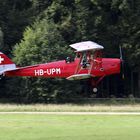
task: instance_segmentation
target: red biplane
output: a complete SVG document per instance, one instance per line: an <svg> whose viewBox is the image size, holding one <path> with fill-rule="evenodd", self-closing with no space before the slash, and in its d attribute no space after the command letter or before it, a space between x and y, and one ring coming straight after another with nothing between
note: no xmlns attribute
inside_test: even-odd
<svg viewBox="0 0 140 140"><path fill-rule="evenodd" d="M17 67L7 56L0 52L0 75L5 76L22 76L39 77L43 77L50 78L52 77L65 78L69 80L71 80L90 79L91 83L94 92L97 92L97 88L96 88L99 82L106 76L113 74L119 74L120 72L121 58L120 59L116 58L102 58L102 54L101 51L104 47L100 45L91 41L86 41L84 42L76 43L69 46L76 50L76 56L74 60L73 60L69 57L68 57L64 60L53 62L23 67Z"/></svg>

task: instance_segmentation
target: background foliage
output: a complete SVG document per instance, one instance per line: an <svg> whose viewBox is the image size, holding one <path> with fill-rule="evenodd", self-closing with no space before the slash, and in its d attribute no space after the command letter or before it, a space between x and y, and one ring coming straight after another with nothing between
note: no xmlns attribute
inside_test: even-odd
<svg viewBox="0 0 140 140"><path fill-rule="evenodd" d="M139 36L140 38L140 4L139 0L104 0L106 1L98 0L23 0L12 0L14 1L6 0L4 1L0 0L0 43L1 51L12 57L15 63L20 66L24 66L39 63L43 63L60 59L64 59L67 55L72 55L72 51L68 47L69 44L81 41L90 40L97 42L104 46L106 57L119 57L119 47L122 46L125 52L125 58L128 68L139 72L140 65L139 61L140 55ZM9 99L13 98L14 101L23 102L63 102L70 98L81 98L89 95L90 89L86 81L80 82L69 82L63 79L27 78L5 78L0 81L0 89L1 97L5 97ZM129 82L125 82L126 91L125 95L128 96L129 86ZM130 73L128 73L127 78L130 81ZM122 89L121 85L118 86ZM119 96L119 94L114 96Z"/></svg>

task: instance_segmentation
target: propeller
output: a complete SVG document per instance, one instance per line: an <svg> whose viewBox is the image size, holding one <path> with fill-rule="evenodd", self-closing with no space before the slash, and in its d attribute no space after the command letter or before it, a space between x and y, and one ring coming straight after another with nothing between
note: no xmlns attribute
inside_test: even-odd
<svg viewBox="0 0 140 140"><path fill-rule="evenodd" d="M120 54L121 66L121 71L122 79L124 80L125 79L124 72L124 62L123 58L122 47L120 45Z"/></svg>

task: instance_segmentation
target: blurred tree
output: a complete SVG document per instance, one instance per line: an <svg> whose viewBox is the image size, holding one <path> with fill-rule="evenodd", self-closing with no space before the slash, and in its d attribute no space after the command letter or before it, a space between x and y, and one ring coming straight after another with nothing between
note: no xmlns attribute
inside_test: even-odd
<svg viewBox="0 0 140 140"><path fill-rule="evenodd" d="M31 12L31 8L32 4L29 0L22 0L24 1L16 0L12 0L14 1L8 0L0 0L0 25L2 30L4 34L4 50L8 53L10 53L11 50L13 45L15 45L22 37L23 29L24 31L25 27L31 23L31 14L34 14Z"/></svg>
<svg viewBox="0 0 140 140"><path fill-rule="evenodd" d="M15 45L14 56L15 54L14 61L18 64L23 66L27 65L31 65L41 63L45 63L50 61L54 61L59 59L63 59L70 54L71 54L71 50L67 47L65 42L58 30L56 25L52 22L49 21L45 19L44 19L40 21L36 21L31 27L28 27L24 33L24 37L20 44ZM62 94L63 92L63 98L66 98L66 95L67 97L69 92L69 96L74 96L70 93L76 92L75 83L71 84L67 81L62 79L52 79L52 80L44 78L23 78L24 84L18 85L22 88L19 90L23 92L22 93L21 97L24 97L25 101L28 102L48 102L51 100L57 101L60 97L59 96L60 92ZM66 87L65 84L69 84ZM10 88L8 92L11 92ZM78 89L77 92L79 92Z"/></svg>
<svg viewBox="0 0 140 140"><path fill-rule="evenodd" d="M2 29L4 36L4 48L8 50L17 42L14 48L14 60L17 64L22 66L45 62L59 59L63 59L67 55L73 53L65 45L86 40L91 40L97 42L105 47L105 53L107 57L119 57L119 45L126 49L125 50L126 61L130 69L134 69L139 73L139 69L140 47L138 41L140 33L140 21L139 17L140 9L140 4L139 0L121 0L104 0L106 1L98 0L45 0L47 1L39 0L25 0L21 2L20 0L13 0L15 1L6 0L4 1L0 0L0 25ZM78 98L81 90L82 86L76 85L76 88L72 83L65 85L66 81L64 80L56 79L52 80L48 79L43 79L25 78L23 81L19 78L14 81L10 87L8 87L8 94L12 93L13 94L18 95L19 89L15 87L14 83L16 84L19 79L20 87L21 85L20 95L24 96L26 101L37 101L37 100L46 102L53 98L65 99L73 96ZM19 44L19 41L22 37L22 33L25 27L30 24L26 29L23 34L23 38ZM31 21L35 21L33 25ZM73 93L74 89L77 90ZM129 73L127 77L130 77ZM128 87L130 85L127 83ZM82 94L79 96L84 96ZM75 95L72 94L76 93Z"/></svg>
<svg viewBox="0 0 140 140"><path fill-rule="evenodd" d="M3 33L0 27L0 50L2 50L3 46Z"/></svg>
<svg viewBox="0 0 140 140"><path fill-rule="evenodd" d="M35 22L33 26L27 28L24 34L24 37L20 44L16 46L15 55L15 59L18 64L23 65L28 65L48 61L59 59L63 58L64 51L66 54L66 47L61 47L68 44L80 41L87 40L92 40L104 45L106 49L107 56L112 57L119 57L119 46L128 46L127 44L128 38L132 38L129 32L133 32L133 25L137 26L139 24L135 23L134 24L130 21L136 16L133 15L134 5L131 1L125 0L122 1L118 0L107 1L93 0L84 1L82 0L72 0L68 1L64 0L60 0L46 1L46 4L38 0L33 2L37 7L41 7L39 10L40 13L38 18L39 20ZM49 80L50 89L56 92L61 90L58 90L60 85L56 85L56 90L54 90L54 84L51 85ZM37 93L43 93L43 96L47 91L41 91L47 88L40 87ZM39 87L41 82L41 79L35 82ZM129 40L128 44L130 45L133 41ZM71 88L67 88L67 92L71 91ZM129 56L133 56L129 52ZM55 93L51 93L52 96ZM128 49L132 47L127 47ZM57 81L56 79L53 81ZM135 14L138 15L138 13ZM44 84L44 78L43 81ZM54 96L57 97L57 95Z"/></svg>
<svg viewBox="0 0 140 140"><path fill-rule="evenodd" d="M7 55L11 56L11 52L13 47L22 37L23 32L26 26L32 23L32 22L34 15L32 8L32 4L30 1L30 0L9 0L0 0L0 38L0 51L1 51ZM6 84L7 80L10 81L6 78L5 78L1 80L0 81L0 93L1 97L7 96L6 95L7 91L6 89L7 85ZM12 88L15 89L16 86L14 84ZM16 83L16 81L13 82ZM10 95L9 98L11 97Z"/></svg>

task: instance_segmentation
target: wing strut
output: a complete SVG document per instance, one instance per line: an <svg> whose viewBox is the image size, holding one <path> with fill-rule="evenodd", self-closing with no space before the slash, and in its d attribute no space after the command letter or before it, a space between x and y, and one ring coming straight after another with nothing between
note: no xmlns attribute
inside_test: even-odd
<svg viewBox="0 0 140 140"><path fill-rule="evenodd" d="M79 73L79 71L81 67L82 54L83 53L77 53L80 55L80 59L76 69L75 72L75 74Z"/></svg>

